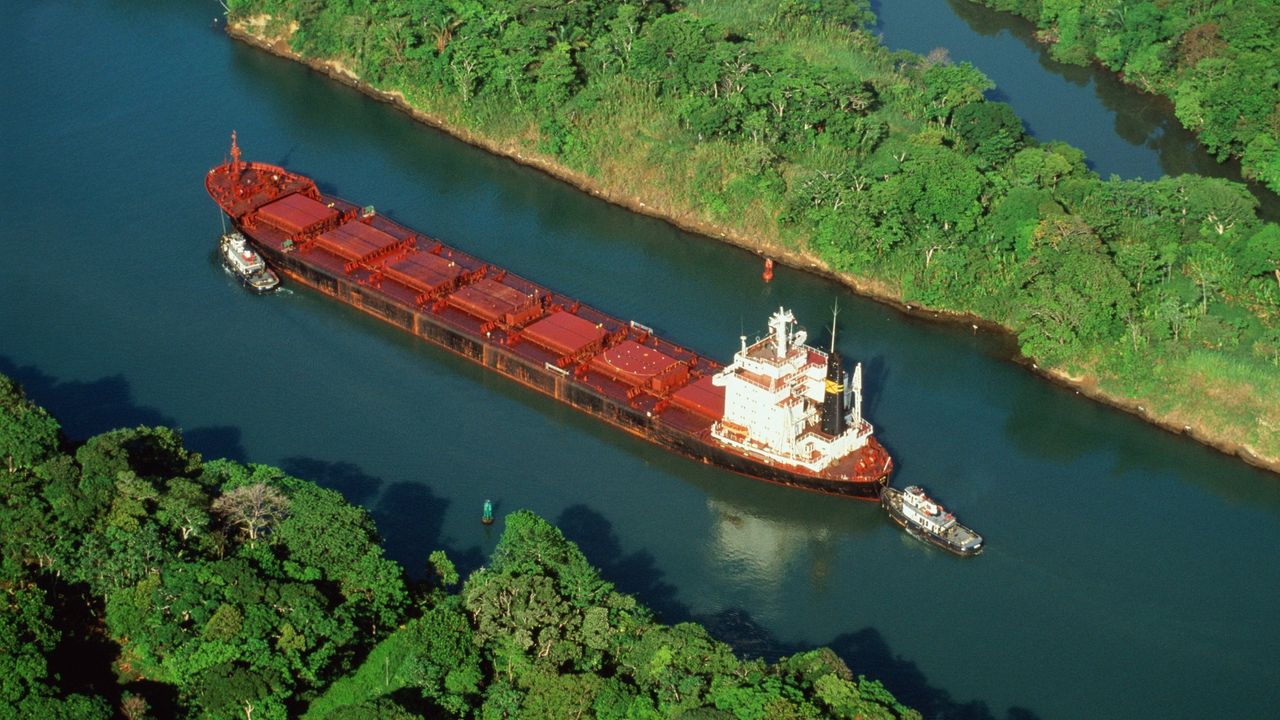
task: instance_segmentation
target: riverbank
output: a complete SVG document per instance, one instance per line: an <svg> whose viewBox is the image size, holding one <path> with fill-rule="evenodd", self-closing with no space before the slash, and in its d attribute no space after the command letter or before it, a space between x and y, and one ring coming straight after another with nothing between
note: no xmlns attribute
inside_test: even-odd
<svg viewBox="0 0 1280 720"><path fill-rule="evenodd" d="M499 141L479 134L412 105L401 92L373 87L341 62L304 57L290 49L286 36L266 35L267 22L260 16L226 26L230 36L285 58L297 61L338 81L355 88L465 142L543 172L610 203L670 222L677 227L730 243L752 252L837 281L861 295L872 298L913 316L933 320L964 323L1013 338L1013 328L972 314L923 307L918 303L904 301L901 294L881 281L835 271L825 260L812 252L744 233L680 209L641 199L638 195L617 190L546 155L531 150L516 140ZM1062 370L1044 369L1020 355L1014 342L1008 357L1022 363L1045 378L1075 390L1082 395L1136 415L1171 432L1182 434L1261 468L1280 473L1280 453L1267 453L1240 441L1235 434L1221 431L1184 413L1154 410L1155 401L1109 393L1088 376L1074 377Z"/></svg>

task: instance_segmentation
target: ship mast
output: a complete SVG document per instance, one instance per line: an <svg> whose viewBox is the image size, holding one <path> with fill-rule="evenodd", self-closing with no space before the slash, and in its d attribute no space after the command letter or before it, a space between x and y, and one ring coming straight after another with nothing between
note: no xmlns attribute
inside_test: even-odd
<svg viewBox="0 0 1280 720"><path fill-rule="evenodd" d="M234 180L239 178L241 166L241 152L238 146L236 132L234 129L231 134L231 147L230 151L231 159L231 176Z"/></svg>
<svg viewBox="0 0 1280 720"><path fill-rule="evenodd" d="M837 298L833 307L833 321L831 331L831 342L829 355L835 353L838 310L838 298Z"/></svg>

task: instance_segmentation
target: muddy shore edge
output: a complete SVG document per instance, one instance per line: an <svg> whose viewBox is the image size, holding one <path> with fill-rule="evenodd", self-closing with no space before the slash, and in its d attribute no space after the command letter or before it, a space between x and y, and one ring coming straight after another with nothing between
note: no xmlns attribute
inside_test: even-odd
<svg viewBox="0 0 1280 720"><path fill-rule="evenodd" d="M230 37L283 58L295 61L378 100L392 105L416 120L490 153L538 170L583 192L634 212L660 219L686 231L731 244L749 252L828 279L847 287L857 294L879 302L913 318L953 324L965 324L1008 338L1010 346L1008 359L1046 379L1092 400L1129 413L1174 434L1184 436L1259 468L1280 474L1280 457L1266 457L1244 444L1150 412L1140 400L1112 395L1101 390L1086 378L1074 378L1059 370L1041 368L1032 360L1019 354L1011 328L974 314L924 308L903 301L880 283L834 272L817 256L757 240L721 226L647 204L636 197L614 193L600 186L591 178L540 156L529 155L514 144L498 142L450 124L441 118L411 106L400 93L384 91L364 82L355 74L335 62L305 58L291 50L285 40L262 37L238 22L227 22L224 29Z"/></svg>

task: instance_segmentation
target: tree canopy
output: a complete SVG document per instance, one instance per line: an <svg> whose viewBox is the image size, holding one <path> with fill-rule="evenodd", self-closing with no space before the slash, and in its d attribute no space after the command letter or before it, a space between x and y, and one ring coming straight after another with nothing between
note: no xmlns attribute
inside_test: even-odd
<svg viewBox="0 0 1280 720"><path fill-rule="evenodd" d="M1173 0L1134 2L1112 0L974 0L988 6L1022 15L1036 22L1055 59L1080 64L1098 61L1142 90L1161 94L1173 101L1177 119L1196 134L1207 149L1220 158L1240 157L1245 175L1280 193L1280 29L1280 6L1270 0Z"/></svg>
<svg viewBox="0 0 1280 720"><path fill-rule="evenodd" d="M186 450L177 431L147 427L110 431L72 447L57 435L57 423L0 375L0 412L28 420L0 426L0 447L16 447L33 426L53 428L9 469L0 470L5 490L0 509L0 718L193 717L284 719L520 717L670 718L722 711L741 718L918 717L875 683L857 678L828 650L816 655L822 660L742 661L698 625L663 626L634 597L618 592L559 530L527 510L509 514L493 558L459 585L460 575L443 550L422 549L431 577L411 582L402 567L384 558L371 517L336 493L267 466L204 459ZM65 642L108 644L113 666L68 668L53 659ZM106 690L80 676L94 673L120 679Z"/></svg>

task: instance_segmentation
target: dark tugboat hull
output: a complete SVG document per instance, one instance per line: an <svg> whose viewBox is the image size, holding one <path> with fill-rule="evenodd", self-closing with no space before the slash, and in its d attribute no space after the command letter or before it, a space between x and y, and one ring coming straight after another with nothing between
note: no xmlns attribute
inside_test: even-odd
<svg viewBox="0 0 1280 720"><path fill-rule="evenodd" d="M228 273L232 275L245 289L257 295L267 295L276 291L279 287L279 281L277 277L273 282L266 283L258 282L238 272L224 263L224 267Z"/></svg>
<svg viewBox="0 0 1280 720"><path fill-rule="evenodd" d="M235 245L230 244L232 240L232 235L224 235L218 251L219 258L225 271L234 277L245 288L251 292L261 295L273 292L279 287L279 277L274 271L266 267L261 267L258 271L249 272L235 263L232 256L235 255ZM244 242L248 240L242 238L236 242Z"/></svg>

